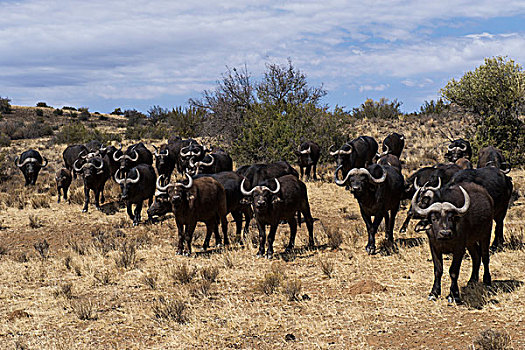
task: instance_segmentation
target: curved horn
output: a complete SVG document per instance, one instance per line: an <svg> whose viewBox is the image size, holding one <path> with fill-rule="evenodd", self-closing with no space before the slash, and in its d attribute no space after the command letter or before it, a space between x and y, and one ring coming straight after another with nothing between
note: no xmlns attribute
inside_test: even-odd
<svg viewBox="0 0 525 350"><path fill-rule="evenodd" d="M432 190L432 191L436 191L440 189L441 185L441 177L438 177L438 185L436 187L426 186L426 185L422 187L425 187L425 189Z"/></svg>
<svg viewBox="0 0 525 350"><path fill-rule="evenodd" d="M416 190L417 191L422 187L418 186L417 181L417 175L414 180L414 184L413 185ZM426 184L423 186L424 187Z"/></svg>
<svg viewBox="0 0 525 350"><path fill-rule="evenodd" d="M470 198L468 194L465 189L461 186L459 186L459 188L462 192L464 197L464 204L461 208L457 208L455 207L457 213L461 215L466 213L469 208L470 204Z"/></svg>
<svg viewBox="0 0 525 350"><path fill-rule="evenodd" d="M154 145L151 146L155 149L154 155L157 156L159 155L158 150L158 148Z"/></svg>
<svg viewBox="0 0 525 350"><path fill-rule="evenodd" d="M465 189L461 186L458 187L462 192L464 196L464 205L460 208L458 208L454 205L448 202L442 202L434 203L425 209L421 209L418 205L417 200L420 190L416 191L412 199L411 203L414 210L417 214L426 217L429 213L439 211L439 212L444 211L455 211L457 214L462 215L466 213L470 205L470 198Z"/></svg>
<svg viewBox="0 0 525 350"><path fill-rule="evenodd" d="M381 178L377 179L372 176L368 170L364 169L366 172L368 176L373 182L377 184L382 183L386 180L387 174L387 173L383 167L381 167L383 174Z"/></svg>
<svg viewBox="0 0 525 350"><path fill-rule="evenodd" d="M211 158L211 162L207 163L203 162L205 161L200 161L195 164L198 166L212 166L214 164L215 160L215 159L211 153L209 156Z"/></svg>
<svg viewBox="0 0 525 350"><path fill-rule="evenodd" d="M449 150L447 151L451 151L457 147L453 147L452 144L449 144L447 149Z"/></svg>
<svg viewBox="0 0 525 350"><path fill-rule="evenodd" d="M280 187L280 183L277 178L274 179L276 183L276 189L274 190L273 191L268 188L268 189L272 194L276 194L280 191L281 185Z"/></svg>
<svg viewBox="0 0 525 350"><path fill-rule="evenodd" d="M348 151L344 151L341 149L338 151L340 155L341 154L348 154L352 153L352 147L348 144L345 144L350 146L350 148ZM343 147L346 145L341 146Z"/></svg>
<svg viewBox="0 0 525 350"><path fill-rule="evenodd" d="M417 199L422 188L418 188L413 197L411 201L411 205L415 213L424 217L426 217L431 211L436 210L439 205L440 208L441 203L435 203L431 205L427 208L425 209L421 209L418 204Z"/></svg>
<svg viewBox="0 0 525 350"><path fill-rule="evenodd" d="M100 158L94 158L100 162L100 166L96 166L95 164L95 168L100 170L101 169L102 169L104 165L104 161Z"/></svg>
<svg viewBox="0 0 525 350"><path fill-rule="evenodd" d="M87 157L87 155L88 151L86 150L82 150L78 155L78 157L83 159Z"/></svg>
<svg viewBox="0 0 525 350"><path fill-rule="evenodd" d="M137 161L139 157L138 153L134 148L133 151L135 155L135 157L133 158L130 156L128 156L128 160L129 158L132 162L136 162Z"/></svg>
<svg viewBox="0 0 525 350"><path fill-rule="evenodd" d="M332 149L335 145L333 144L329 147L329 151L328 149L330 155L333 156L337 154L337 151L333 152L331 151Z"/></svg>
<svg viewBox="0 0 525 350"><path fill-rule="evenodd" d="M345 183L351 175L352 171L356 169L353 169L347 173L346 177L342 181L338 179L338 175L337 177L338 172L342 169L342 165L341 165L335 170L334 177L334 181L337 185L342 186L344 186ZM355 172L354 173L355 175Z"/></svg>
<svg viewBox="0 0 525 350"><path fill-rule="evenodd" d="M249 196L255 191L256 187L253 188L249 191L245 190L244 187L245 182L246 178L243 178L243 179L240 186L241 192L244 196Z"/></svg>
<svg viewBox="0 0 525 350"><path fill-rule="evenodd" d="M389 154L390 150L388 146L389 145L384 145L386 149L387 150L381 153L377 153L377 157L379 158L385 156Z"/></svg>
<svg viewBox="0 0 525 350"><path fill-rule="evenodd" d="M47 166L48 165L48 161L46 157L43 157L43 159L45 163L46 164L41 163L39 164L41 168L42 167L43 168Z"/></svg>
<svg viewBox="0 0 525 350"><path fill-rule="evenodd" d="M16 156L14 160L14 162L17 167L21 167L22 165L19 164L18 159L19 161L19 156Z"/></svg>
<svg viewBox="0 0 525 350"><path fill-rule="evenodd" d="M118 152L119 151L121 150L122 146L121 146L119 150L118 150L113 153L113 160L116 162L120 162L120 161L124 156L124 154L123 154L119 157L116 156Z"/></svg>
<svg viewBox="0 0 525 350"><path fill-rule="evenodd" d="M506 162L502 162L501 164L502 166L505 165L506 167L505 169L501 169L500 167L500 169L504 174L508 174L511 170L511 166Z"/></svg>
<svg viewBox="0 0 525 350"><path fill-rule="evenodd" d="M81 166L79 169L76 164L77 164L77 162L81 159L77 159L74 163L73 165L73 169L77 172L81 172L83 167L85 166Z"/></svg>
<svg viewBox="0 0 525 350"><path fill-rule="evenodd" d="M125 180L124 178L120 178L119 180L120 169L118 169L115 173L114 178L115 180L119 185L123 183Z"/></svg>
<svg viewBox="0 0 525 350"><path fill-rule="evenodd" d="M193 183L193 178L187 173L185 173L186 178L188 179L188 183L187 185L181 184L184 188L188 189L192 187Z"/></svg>
<svg viewBox="0 0 525 350"><path fill-rule="evenodd" d="M404 140L404 135L402 134L401 133L400 140Z"/></svg>
<svg viewBox="0 0 525 350"><path fill-rule="evenodd" d="M181 148L180 153L181 156L184 157L188 156L190 154L189 150L188 152L184 151L185 149L189 148L189 144L188 146Z"/></svg>
<svg viewBox="0 0 525 350"><path fill-rule="evenodd" d="M461 147L460 145L459 148L460 150L464 152L467 150L467 145L466 143L462 143Z"/></svg>
<svg viewBox="0 0 525 350"><path fill-rule="evenodd" d="M165 153L165 155L168 156L169 154L169 149L165 148L167 149L165 149L159 153L162 154L163 154L164 151Z"/></svg>
<svg viewBox="0 0 525 350"><path fill-rule="evenodd" d="M140 176L140 171L136 168L135 167L136 174L137 172L137 177L134 179L133 179L129 177L128 176L128 181L135 184L136 183L140 180L141 174Z"/></svg>
<svg viewBox="0 0 525 350"><path fill-rule="evenodd" d="M310 154L311 152L311 146L308 146L310 147L306 150L300 151L301 154Z"/></svg>

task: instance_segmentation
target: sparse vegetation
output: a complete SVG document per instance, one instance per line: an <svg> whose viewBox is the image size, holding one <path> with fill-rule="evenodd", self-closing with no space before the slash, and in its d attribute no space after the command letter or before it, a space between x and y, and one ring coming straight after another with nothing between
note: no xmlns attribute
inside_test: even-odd
<svg viewBox="0 0 525 350"><path fill-rule="evenodd" d="M496 330L490 328L483 331L478 335L474 341L474 350L511 350L511 338L507 333Z"/></svg>
<svg viewBox="0 0 525 350"><path fill-rule="evenodd" d="M158 301L155 301L152 307L154 316L158 319L163 320L172 320L180 324L185 324L189 321L188 312L188 306L183 300L179 299L170 300L163 297L159 297Z"/></svg>
<svg viewBox="0 0 525 350"><path fill-rule="evenodd" d="M3 114L7 114L11 113L11 110L10 99L6 97L5 98L0 96L0 115Z"/></svg>
<svg viewBox="0 0 525 350"><path fill-rule="evenodd" d="M335 269L335 265L332 259L326 258L319 258L319 266L322 272L326 277L331 278L333 275Z"/></svg>
<svg viewBox="0 0 525 350"><path fill-rule="evenodd" d="M97 320L96 309L96 304L91 299L87 298L81 298L77 299L70 299L70 305L73 312L80 320Z"/></svg>
<svg viewBox="0 0 525 350"><path fill-rule="evenodd" d="M354 108L352 112L352 117L356 119L396 119L403 114L400 109L402 103L394 99L391 103L387 98L381 98L378 102L371 99L368 99L357 108Z"/></svg>
<svg viewBox="0 0 525 350"><path fill-rule="evenodd" d="M126 269L135 268L137 263L136 246L135 242L124 241L120 247L117 255L115 258L115 262L117 267L125 268Z"/></svg>
<svg viewBox="0 0 525 350"><path fill-rule="evenodd" d="M151 289L154 290L158 289L157 288L158 280L158 276L157 273L144 273L141 278L142 283L143 283Z"/></svg>
<svg viewBox="0 0 525 350"><path fill-rule="evenodd" d="M121 141L120 135L116 134L111 134L102 132L94 127L94 129L88 128L83 124L78 122L68 124L64 125L56 134L53 138L53 143L64 144L74 144L85 143L92 140L96 140L102 142L103 144L112 141Z"/></svg>
<svg viewBox="0 0 525 350"><path fill-rule="evenodd" d="M184 263L183 263L176 266L169 271L169 274L171 278L175 283L182 284L186 284L191 282L196 275L197 273L197 269L193 267L188 266L188 264Z"/></svg>
<svg viewBox="0 0 525 350"><path fill-rule="evenodd" d="M49 244L45 238L44 240L36 242L33 246L34 246L34 248L39 254L42 259L47 259L49 256Z"/></svg>
<svg viewBox="0 0 525 350"><path fill-rule="evenodd" d="M302 284L300 280L298 279L289 279L285 284L283 291L284 294L287 295L290 301L299 301L300 299L300 295L302 288Z"/></svg>

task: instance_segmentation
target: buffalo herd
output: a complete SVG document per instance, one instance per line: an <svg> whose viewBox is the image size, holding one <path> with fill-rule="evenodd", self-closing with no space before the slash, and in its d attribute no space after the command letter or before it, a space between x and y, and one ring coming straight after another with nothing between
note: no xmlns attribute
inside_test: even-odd
<svg viewBox="0 0 525 350"><path fill-rule="evenodd" d="M170 212L174 213L178 234L177 254L191 255L192 239L197 222L203 222L207 228L203 248L208 249L213 231L216 245L229 245L227 214L231 214L236 224L236 240L242 245L249 228L250 219L254 218L259 231L259 245L258 256L272 258L274 254L273 245L278 225L283 222L289 225L290 235L285 254L293 251L297 228L304 220L308 231L308 247L314 247L313 224L306 184L300 180L304 177L317 180L317 166L322 150L318 143L311 141L303 142L295 152L300 174L286 161L241 166L234 171L232 158L222 149L211 149L192 139L173 137L165 144L153 147L153 154L141 141L126 148L103 145L95 141L82 145L69 145L63 153L64 167L59 169L55 175L59 202L62 196L67 201L67 193L73 177L82 176L84 187L85 199L82 211L88 211L90 191L94 193L95 208L99 209L104 200L104 187L107 180L115 181L121 187L121 198L134 225L140 224L143 201L148 200L148 221L153 223L156 218ZM489 251L501 248L504 242L503 225L513 190L512 180L508 175L510 166L499 149L489 146L480 150L476 169L471 164L472 150L470 143L463 139L454 140L448 145L445 155L446 162L419 169L405 179L401 172L402 164L400 158L405 145L405 137L398 133L391 133L384 140L380 151L377 141L369 136L360 136L336 148L332 145L328 150L335 162L334 182L352 193L356 199L368 234L367 254L376 254L375 237L383 218L387 244L395 248L394 232L395 220L402 200L409 200L410 207L400 232L406 231L411 218L418 219L415 231L425 231L428 237L434 268L434 283L428 299L434 300L440 295L444 253L452 254L449 302L460 302L457 280L462 259L467 249L472 259L472 274L469 282L477 282L481 261L484 265L483 283L490 286ZM14 159L24 176L26 185L35 185L40 169L49 163L38 151L30 149ZM184 176L182 180L171 181L174 170ZM495 238L490 247L490 239L493 220L495 224ZM266 225L270 230L266 236Z"/></svg>

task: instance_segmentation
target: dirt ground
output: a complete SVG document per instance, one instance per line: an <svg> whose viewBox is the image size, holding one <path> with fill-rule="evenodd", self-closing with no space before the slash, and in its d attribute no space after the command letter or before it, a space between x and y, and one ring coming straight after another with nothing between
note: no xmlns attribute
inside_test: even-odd
<svg viewBox="0 0 525 350"><path fill-rule="evenodd" d="M467 349L487 339L479 335L488 328L500 335L491 341L506 340L513 349L525 349L525 251L524 247L525 209L525 169L514 169L510 172L518 197L509 210L505 225L506 249L491 255L492 289L482 286L466 287L472 263L467 256L462 265L459 282L464 305L449 305L444 296L434 302L426 301L433 282L433 268L426 235L413 231L414 223L404 235L398 232L406 214L406 202L398 215L394 234L399 250L390 254L384 249L382 228L378 234L379 254L370 256L365 253L366 230L358 210L357 202L350 193L332 183L333 164L320 166L321 181L306 183L314 219L315 250L306 250L307 234L305 224L299 228L294 254L285 256L279 253L272 261L255 258L257 230L252 224L245 247L235 243L228 249L212 248L210 252L201 252L205 226L198 225L192 257L175 256L176 229L172 215L157 223L132 227L124 208L118 204L119 188L112 182L106 185L106 201L101 212L90 206L88 213L81 213L83 197L81 180L75 180L71 190L71 203L57 203L53 172L60 166L64 145L49 145L46 139L14 141L10 147L2 149L10 159L29 147L38 148L51 162L42 172L34 188L24 189L22 175L15 169L8 170L15 175L0 186L0 348L5 349L242 349ZM444 136L437 126L439 121L427 119L423 121L402 120L397 127L408 139L403 157L405 177L418 167L443 160ZM364 124L351 131L370 134L380 141L392 128L388 123ZM289 231L286 225L280 225L274 247L277 253L283 252ZM446 258L442 286L445 297L450 284L448 273L450 259ZM232 222L229 227L230 238L235 227Z"/></svg>

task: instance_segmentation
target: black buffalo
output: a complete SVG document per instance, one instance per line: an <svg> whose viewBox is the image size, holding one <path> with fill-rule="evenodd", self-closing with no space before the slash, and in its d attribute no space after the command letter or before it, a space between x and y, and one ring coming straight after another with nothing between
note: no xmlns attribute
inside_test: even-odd
<svg viewBox="0 0 525 350"><path fill-rule="evenodd" d="M121 198L126 202L128 216L133 220L134 227L140 223L141 213L144 200L148 199L149 201L148 205L151 206L152 203L156 185L156 177L155 172L152 166L148 164L140 164L130 169L125 175L119 168L114 176L116 182L120 185L122 192ZM133 213L132 206L135 203L135 210Z"/></svg>
<svg viewBox="0 0 525 350"><path fill-rule="evenodd" d="M172 174L176 166L178 159L178 152L176 144L171 144L163 144L158 148L154 145L155 150L154 154L155 158L155 166L157 170L158 176L163 175L163 181L169 182Z"/></svg>
<svg viewBox="0 0 525 350"><path fill-rule="evenodd" d="M145 146L141 141L139 143L129 146L124 153L120 149L113 154L113 160L120 163L120 168L121 172L125 173L134 167L140 164L153 165L153 154Z"/></svg>
<svg viewBox="0 0 525 350"><path fill-rule="evenodd" d="M311 171L313 171L313 176L314 180L317 180L316 169L320 156L320 146L316 142L312 141L308 141L301 144L295 153L298 158L297 163L300 169L300 174L301 180L303 177L303 173L306 174L307 179L309 179Z"/></svg>
<svg viewBox="0 0 525 350"><path fill-rule="evenodd" d="M64 200L68 200L68 190L72 181L72 178L71 171L66 168L61 168L56 172L55 177L57 187L57 191L58 197L57 201L59 204L61 200L61 196L63 196Z"/></svg>
<svg viewBox="0 0 525 350"><path fill-rule="evenodd" d="M110 175L108 166L101 157L95 157L88 159L79 167L80 159L75 162L73 166L75 172L82 174L84 187L85 200L82 212L88 212L89 196L90 190L94 192L95 200L95 206L97 210L100 210L100 203L104 203L105 200L103 192L106 181L109 179Z"/></svg>
<svg viewBox="0 0 525 350"><path fill-rule="evenodd" d="M503 231L504 225L504 221L508 208L513 189L512 179L501 172L498 168L492 167L486 167L484 168L463 170L455 174L450 183L455 183L470 182L475 183L485 188L493 200L494 206L495 236L492 246L494 250L499 249L502 245L504 241Z"/></svg>
<svg viewBox="0 0 525 350"><path fill-rule="evenodd" d="M498 149L492 146L482 148L479 152L479 157L477 165L477 168L481 168L491 166L502 170L506 174L510 172L511 168L509 164L505 159L502 152Z"/></svg>
<svg viewBox="0 0 525 350"><path fill-rule="evenodd" d="M188 168L190 174L213 174L226 171L233 171L233 160L227 153L223 152L213 152L215 153L206 154L202 160L193 162L193 158L189 160L189 170Z"/></svg>
<svg viewBox="0 0 525 350"><path fill-rule="evenodd" d="M288 162L284 161L273 162L275 163L263 164L258 164L243 166L237 169L236 173L246 178L248 183L247 182L247 187L253 187L258 185L267 180L277 178L286 175L292 175L299 179L299 174Z"/></svg>
<svg viewBox="0 0 525 350"><path fill-rule="evenodd" d="M19 168L23 175L25 179L25 186L32 185L36 183L40 170L48 165L48 161L46 158L41 156L39 152L33 149L31 149L24 152L19 156L15 157L14 164Z"/></svg>
<svg viewBox="0 0 525 350"><path fill-rule="evenodd" d="M373 163L373 160L377 153L378 149L378 144L371 136L361 136L345 144L338 150L334 152L329 153L336 158L336 166L342 171L344 177L351 170L355 168L363 168Z"/></svg>
<svg viewBox="0 0 525 350"><path fill-rule="evenodd" d="M270 230L268 234L268 247L266 251L266 257L270 260L273 256L273 245L277 229L279 224L282 220L286 220L290 228L290 239L285 251L287 253L291 251L294 247L297 228L297 222L301 220L296 220L295 215L298 212L304 216L308 231L310 248L314 245L313 228L313 219L311 215L306 185L294 175L286 175L270 180L266 180L261 184L249 189L244 188L246 180L242 180L241 187L242 194L250 197L254 206L255 217L259 231L259 248L257 256L261 257L265 255L266 241L266 225L270 225Z"/></svg>
<svg viewBox="0 0 525 350"><path fill-rule="evenodd" d="M472 156L472 149L469 141L460 138L451 142L447 147L447 151L445 155L445 159L451 163L455 163L458 159L462 158L466 158L470 160Z"/></svg>
<svg viewBox="0 0 525 350"><path fill-rule="evenodd" d="M191 139L185 141L187 145L182 147L179 152L179 158L180 166L183 172L187 173L191 172L191 167L192 169L191 163L199 162L205 157L206 153L210 151L208 148Z"/></svg>
<svg viewBox="0 0 525 350"><path fill-rule="evenodd" d="M81 155L87 155L89 152L85 145L69 145L63 152L63 157L64 163L66 168L71 171L74 179L76 179L77 174L73 168L73 164L79 159Z"/></svg>
<svg viewBox="0 0 525 350"><path fill-rule="evenodd" d="M460 183L450 186L446 186L436 193L436 198L432 204L424 209L420 208L414 197L412 205L417 214L427 219L427 233L434 266L434 283L428 300L435 300L441 293L441 279L443 272L443 254L451 253L453 257L450 269L451 284L448 299L450 303L461 303L458 285L458 279L461 265L465 252L465 247L469 251L472 261L472 273L468 284L478 282L480 265L482 259L484 266L483 284L491 285L491 278L489 268L489 249L493 212L493 200L484 188L474 183Z"/></svg>
<svg viewBox="0 0 525 350"><path fill-rule="evenodd" d="M405 140L404 135L394 132L386 137L383 141L382 146L382 152L380 155L392 154L400 158L405 144Z"/></svg>
<svg viewBox="0 0 525 350"><path fill-rule="evenodd" d="M374 254L376 249L375 244L375 235L382 220L385 219L385 225L386 237L389 243L393 245L393 233L396 215L399 209L400 204L404 191L404 184L403 177L398 170L388 165L381 166L377 164L373 164L366 168L355 168L349 171L343 180L338 180L338 173L342 168L341 166L336 169L335 176L335 181L338 186L347 186L358 201L362 217L366 224L368 235L368 242L366 248L367 254ZM374 220L370 219L373 215Z"/></svg>

